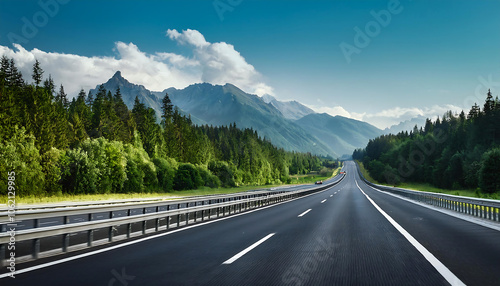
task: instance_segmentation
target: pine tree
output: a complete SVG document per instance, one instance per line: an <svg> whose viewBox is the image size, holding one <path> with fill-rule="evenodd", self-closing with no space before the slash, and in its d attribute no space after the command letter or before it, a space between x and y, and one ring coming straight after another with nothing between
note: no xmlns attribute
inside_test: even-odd
<svg viewBox="0 0 500 286"><path fill-rule="evenodd" d="M53 96L55 92L55 85L53 80L50 74L49 73L49 77L44 81L44 87L47 91L48 92Z"/></svg>
<svg viewBox="0 0 500 286"><path fill-rule="evenodd" d="M32 77L37 87L39 86L43 79L43 74L44 72L40 66L40 64L37 58L33 66L33 72Z"/></svg>
<svg viewBox="0 0 500 286"><path fill-rule="evenodd" d="M129 110L124 102L121 93L119 86L113 96L114 110L117 116L116 128L118 128L117 133L118 140L128 143L132 142L134 129L135 124Z"/></svg>
<svg viewBox="0 0 500 286"><path fill-rule="evenodd" d="M87 106L92 107L94 102L94 97L91 91L89 91L88 95L85 102Z"/></svg>
<svg viewBox="0 0 500 286"><path fill-rule="evenodd" d="M17 67L16 67L14 59L11 59L10 62L10 66L9 71L7 75L10 86L21 88L25 84L23 78L22 73L18 71Z"/></svg>
<svg viewBox="0 0 500 286"><path fill-rule="evenodd" d="M476 102L472 107L470 111L469 110L468 119L474 119L480 116L480 112L481 114L480 109Z"/></svg>
<svg viewBox="0 0 500 286"><path fill-rule="evenodd" d="M0 61L0 84L3 85L7 82L10 65L9 60L5 55L3 55Z"/></svg>
<svg viewBox="0 0 500 286"><path fill-rule="evenodd" d="M486 101L485 102L483 110L484 114L488 115L492 113L490 112L493 111L495 107L495 102L493 99L492 93L491 92L489 88L487 95Z"/></svg>
<svg viewBox="0 0 500 286"><path fill-rule="evenodd" d="M165 125L171 122L171 121L173 114L173 105L168 95L168 93L166 93L162 101L162 105L161 110L162 108L162 114L161 116L163 124Z"/></svg>
<svg viewBox="0 0 500 286"><path fill-rule="evenodd" d="M56 102L57 103L64 108L67 109L69 104L67 97L67 94L65 93L63 85L61 83L60 89L55 98Z"/></svg>

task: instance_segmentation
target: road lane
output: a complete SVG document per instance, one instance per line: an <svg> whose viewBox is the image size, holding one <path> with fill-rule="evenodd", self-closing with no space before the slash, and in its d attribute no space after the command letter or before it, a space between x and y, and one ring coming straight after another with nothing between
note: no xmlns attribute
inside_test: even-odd
<svg viewBox="0 0 500 286"><path fill-rule="evenodd" d="M373 189L362 181L356 173L357 181L361 188L386 212L455 274L467 285L500 285L500 232L496 230L479 225L427 208L420 206Z"/></svg>

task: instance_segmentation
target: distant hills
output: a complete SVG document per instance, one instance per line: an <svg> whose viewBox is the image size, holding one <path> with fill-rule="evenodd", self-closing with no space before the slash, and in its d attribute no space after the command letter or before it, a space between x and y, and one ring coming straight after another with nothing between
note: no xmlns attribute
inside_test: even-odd
<svg viewBox="0 0 500 286"><path fill-rule="evenodd" d="M246 93L232 84L227 84L223 86L204 83L191 85L183 89L169 88L159 92L151 92L143 86L131 83L122 76L120 72L116 72L114 76L102 85L114 94L119 86L125 104L132 110L136 95L145 105L154 109L159 117L161 113L161 100L167 92L173 104L178 107L183 114L190 115L193 122L199 125L205 124L212 125L228 125L234 123L240 128L252 128L275 145L289 151L307 152L335 157L339 157L345 154L351 154L355 148L365 147L369 139L374 138L385 132L365 122L338 116L333 117L327 114L317 114L312 110L296 101L282 102L269 95L262 97ZM90 90L93 94L97 93L98 85L95 90Z"/></svg>
<svg viewBox="0 0 500 286"><path fill-rule="evenodd" d="M314 113L316 114L310 114L296 121L296 124L308 131L321 142L328 142L331 149L342 155L347 154L351 155L354 149L362 147L364 148L370 139L377 137L383 134L383 131L365 122L360 121L340 116L333 117L325 113L320 114Z"/></svg>

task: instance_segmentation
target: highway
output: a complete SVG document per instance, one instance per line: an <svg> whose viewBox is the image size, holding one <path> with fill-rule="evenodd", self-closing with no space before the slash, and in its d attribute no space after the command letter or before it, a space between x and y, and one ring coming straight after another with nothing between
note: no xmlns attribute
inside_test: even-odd
<svg viewBox="0 0 500 286"><path fill-rule="evenodd" d="M60 261L61 257L18 265L15 280L9 277L0 279L0 285L369 285L500 285L500 232L377 191L366 185L359 177L353 162L346 162L347 175L341 183L329 189L309 196L220 219L192 225L140 239L88 251L75 258L75 253L64 256L68 261ZM49 263L38 268L29 269L39 263Z"/></svg>

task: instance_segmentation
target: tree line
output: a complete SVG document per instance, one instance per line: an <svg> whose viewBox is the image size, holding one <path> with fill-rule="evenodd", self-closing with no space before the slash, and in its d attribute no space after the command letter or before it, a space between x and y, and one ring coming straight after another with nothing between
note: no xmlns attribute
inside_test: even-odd
<svg viewBox="0 0 500 286"><path fill-rule="evenodd" d="M286 183L291 181L289 175L319 170L333 161L309 154L288 152L274 146L267 140L263 139L252 129L238 129L234 123L228 126L196 126L174 106L166 93L162 103L161 122L157 122L156 112L136 98L132 110L125 105L119 87L113 95L101 85L95 94L81 90L78 95L70 100L62 85L57 89L50 75L44 79L44 72L37 60L33 66L32 85L25 82L14 61L3 56L0 63L0 171L3 175L15 170L17 188L24 195L40 196L66 193L73 194L147 192L167 192L173 190L195 189L204 186L212 188ZM1 194L7 192L7 175L0 177Z"/></svg>
<svg viewBox="0 0 500 286"><path fill-rule="evenodd" d="M497 96L494 100L492 93L489 89L482 109L475 103L467 115L463 111L459 114L454 114L450 111L446 112L442 118L438 118L434 121L427 119L424 128L415 126L411 132L401 132L395 135L384 135L370 141L365 149L358 149L354 151L353 158L362 161L372 177L377 181L396 185L403 181L428 183L440 188L453 189L479 189L486 193L492 193L500 191L500 101Z"/></svg>

